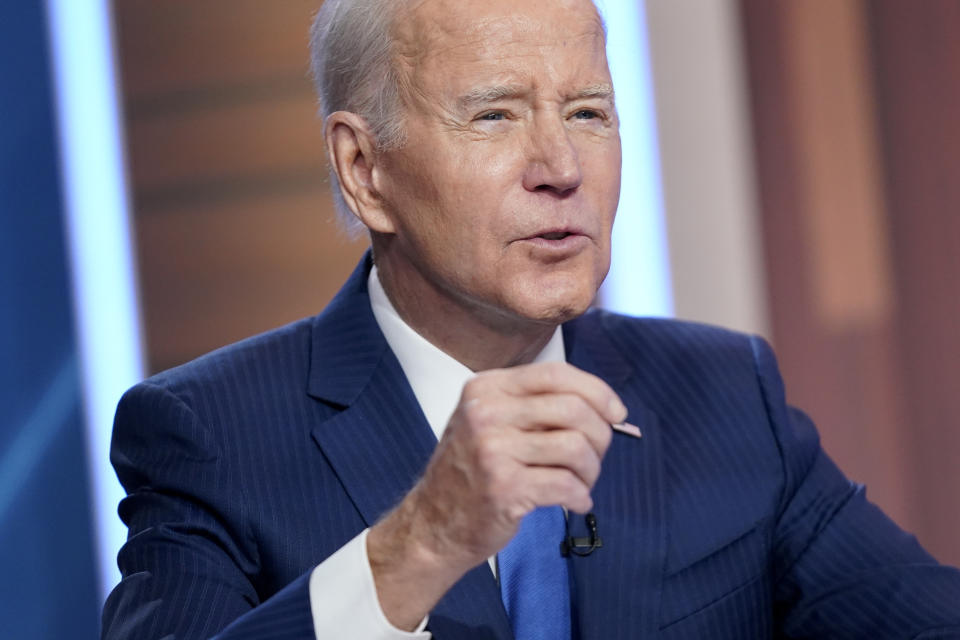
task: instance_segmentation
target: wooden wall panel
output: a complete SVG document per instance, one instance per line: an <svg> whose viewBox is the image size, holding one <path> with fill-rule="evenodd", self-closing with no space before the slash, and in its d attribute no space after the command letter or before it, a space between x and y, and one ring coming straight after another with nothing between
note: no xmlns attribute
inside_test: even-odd
<svg viewBox="0 0 960 640"><path fill-rule="evenodd" d="M296 83L307 78L310 60L306 54L307 32L312 14L319 6L319 0L284 0L280 3L257 0L118 0L113 4L117 25L117 39L124 71L124 91L129 105L148 108L155 102L170 102L178 98L196 98L197 94L216 90L251 91L258 85L274 85L285 82Z"/></svg>
<svg viewBox="0 0 960 640"><path fill-rule="evenodd" d="M782 18L788 26L784 41L787 76L794 87L791 125L797 130L798 174L803 194L805 242L810 252L808 261L815 310L823 324L837 330L874 326L890 318L893 293L887 244L887 226L871 79L866 17L859 2L836 2L790 2L785 5Z"/></svg>
<svg viewBox="0 0 960 640"><path fill-rule="evenodd" d="M873 28L873 45L890 217L899 295L898 342L902 379L910 420L903 426L920 492L916 494L924 535L941 554L960 565L960 338L960 116L960 40L956 37L960 22L960 4L954 0L927 0L919 6L897 0L873 0L869 5Z"/></svg>
<svg viewBox="0 0 960 640"><path fill-rule="evenodd" d="M158 215L140 216L137 230L142 271L143 308L152 367L157 370L174 366L213 348L320 311L352 269L358 257L358 247L345 239L317 205L329 196L324 188L299 193L246 197L243 202L184 205Z"/></svg>
<svg viewBox="0 0 960 640"><path fill-rule="evenodd" d="M312 102L312 92L306 95L280 96L270 100L239 101L170 113L142 116L132 113L128 134L131 144L131 161L134 171L137 196L145 198L194 186L248 178L256 180L266 176L310 172L323 181L326 170L323 154L323 139Z"/></svg>
<svg viewBox="0 0 960 640"><path fill-rule="evenodd" d="M818 421L825 447L851 477L868 485L868 495L944 561L960 564L960 522L955 498L960 480L957 427L960 408L955 390L960 370L956 327L960 317L957 300L960 191L951 187L960 156L955 115L958 111L955 44L948 35L958 23L947 7L960 8L955 2L910 3L856 0L740 0L751 83L756 153L773 335L792 402L807 410Z"/></svg>
<svg viewBox="0 0 960 640"><path fill-rule="evenodd" d="M308 31L318 0L287 0L275 4L254 0L122 0L114 4L127 120L128 151L148 360L152 372L176 365L212 349L321 310L351 270L366 244L346 240L334 220L316 103L309 76Z"/></svg>
<svg viewBox="0 0 960 640"><path fill-rule="evenodd" d="M893 323L884 247L884 230L880 179L872 154L876 146L869 82L843 83L864 70L856 47L867 40L859 2L776 2L745 0L742 5L753 96L755 140L773 336L787 385L789 400L809 413L818 424L825 447L851 477L868 485L871 497L907 528L918 528L911 507L912 479L900 454L900 427L904 419L893 345ZM856 222L871 222L872 233L864 237Z"/></svg>

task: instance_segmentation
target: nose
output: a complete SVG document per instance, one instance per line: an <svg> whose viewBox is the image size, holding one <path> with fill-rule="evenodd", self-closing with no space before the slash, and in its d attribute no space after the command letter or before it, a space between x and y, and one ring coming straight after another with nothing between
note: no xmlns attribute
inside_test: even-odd
<svg viewBox="0 0 960 640"><path fill-rule="evenodd" d="M522 185L529 191L545 191L561 195L565 195L577 189L582 182L583 175L577 150L571 141L569 133L562 119L557 116L544 116L535 121L531 129L528 151L528 161Z"/></svg>

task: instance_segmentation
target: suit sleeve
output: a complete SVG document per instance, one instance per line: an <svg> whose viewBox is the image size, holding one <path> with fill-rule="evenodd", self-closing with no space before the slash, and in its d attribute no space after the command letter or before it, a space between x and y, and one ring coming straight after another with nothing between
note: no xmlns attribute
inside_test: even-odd
<svg viewBox="0 0 960 640"><path fill-rule="evenodd" d="M786 479L777 517L774 542L775 613L779 628L790 638L960 638L960 571L938 564L911 535L903 531L866 498L864 487L850 483L822 450L815 427L804 414L786 405L782 384L772 351L763 340L753 339L755 362L770 421L780 449Z"/></svg>
<svg viewBox="0 0 960 640"><path fill-rule="evenodd" d="M105 640L192 639L314 638L310 605L308 572L262 603L252 580L260 570L255 543L246 527L246 505L237 473L225 461L214 438L188 406L174 394L160 386L144 382L128 392L120 402L115 420L111 460L128 495L120 504L119 514L129 529L128 540L117 556L122 578L104 606L102 636Z"/></svg>

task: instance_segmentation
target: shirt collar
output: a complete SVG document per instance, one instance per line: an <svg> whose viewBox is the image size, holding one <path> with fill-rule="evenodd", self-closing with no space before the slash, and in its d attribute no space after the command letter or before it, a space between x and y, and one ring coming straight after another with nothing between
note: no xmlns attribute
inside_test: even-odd
<svg viewBox="0 0 960 640"><path fill-rule="evenodd" d="M374 264L368 277L368 288L373 314L391 349L397 358L429 424L439 440L459 401L463 387L475 374L467 367L428 341L405 322L396 311L385 292L379 279L377 268ZM561 328L557 327L548 343L535 358L534 362L565 362L565 352Z"/></svg>

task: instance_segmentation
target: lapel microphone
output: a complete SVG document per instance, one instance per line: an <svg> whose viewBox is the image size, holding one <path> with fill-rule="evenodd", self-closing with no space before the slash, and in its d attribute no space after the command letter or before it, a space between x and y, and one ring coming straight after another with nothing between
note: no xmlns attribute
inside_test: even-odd
<svg viewBox="0 0 960 640"><path fill-rule="evenodd" d="M595 550L603 546L602 541L598 533L597 520L596 516L592 513L588 513L585 517L585 521L589 531L589 537L575 537L570 535L569 526L569 517L565 518L565 522L566 536L560 544L560 552L562 557L568 557L572 554L577 556L584 557L589 555Z"/></svg>

